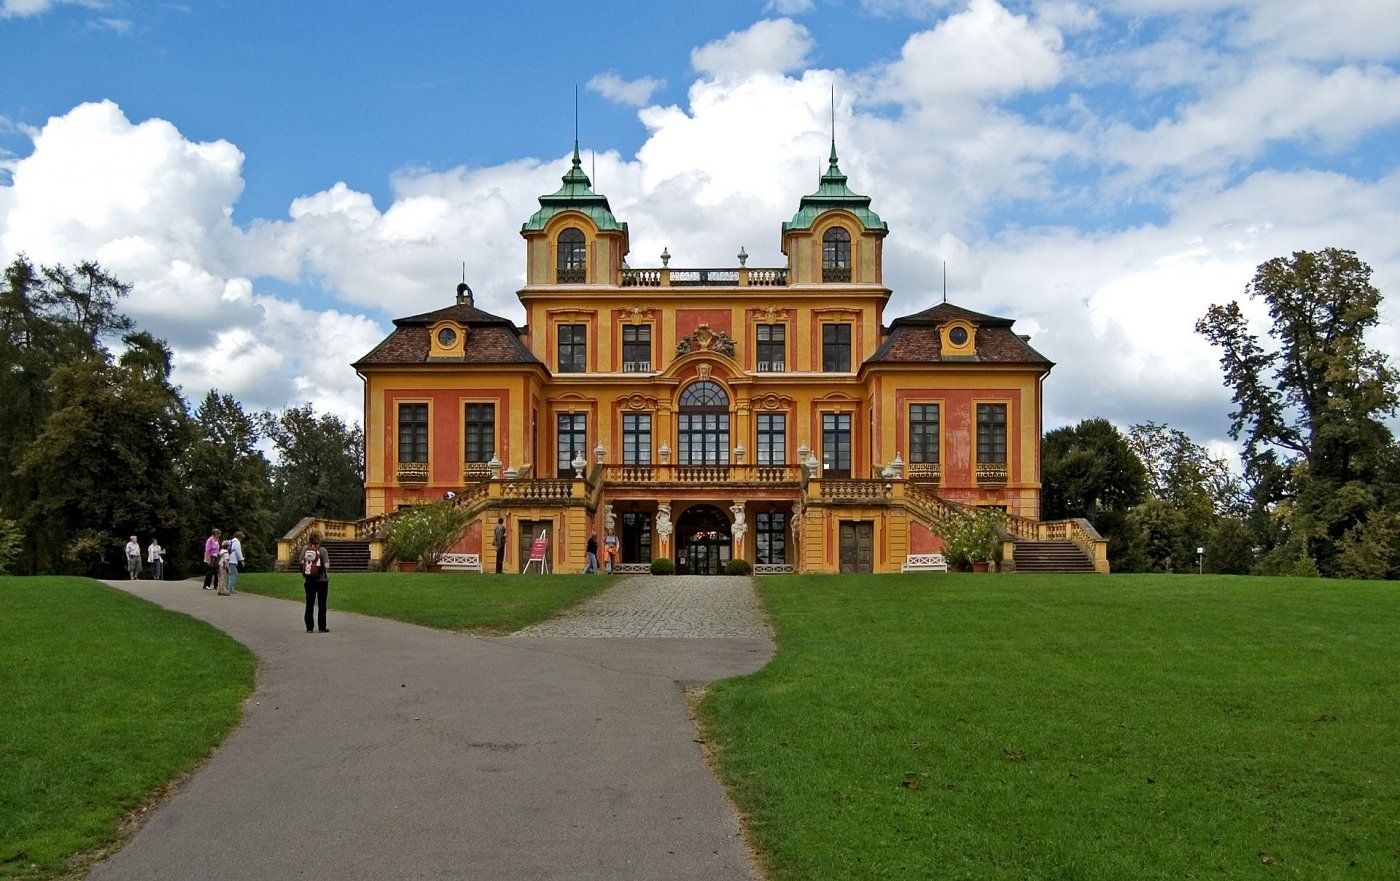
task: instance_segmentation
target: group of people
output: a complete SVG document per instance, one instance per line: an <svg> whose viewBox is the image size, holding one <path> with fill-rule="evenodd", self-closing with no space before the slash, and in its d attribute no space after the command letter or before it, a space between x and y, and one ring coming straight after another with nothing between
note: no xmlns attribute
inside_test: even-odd
<svg viewBox="0 0 1400 881"><path fill-rule="evenodd" d="M245 560L241 542L246 536L241 530L234 532L232 539L224 540L220 529L214 528L204 544L203 553L203 563L205 570L202 589L216 591L219 596L232 595L235 591L238 570Z"/></svg>
<svg viewBox="0 0 1400 881"><path fill-rule="evenodd" d="M616 535L610 532L604 539L603 548L603 565L608 574L612 573L616 565L620 560L620 550L619 541ZM599 545L595 534L591 534L586 544L586 566L583 574L597 574L599 570Z"/></svg>
<svg viewBox="0 0 1400 881"><path fill-rule="evenodd" d="M143 554L136 535L132 535L125 546L124 552L129 580L135 580L139 578L143 567L142 562ZM164 551L157 538L153 537L145 553L145 560L151 567L152 579L157 580L163 580L163 557Z"/></svg>

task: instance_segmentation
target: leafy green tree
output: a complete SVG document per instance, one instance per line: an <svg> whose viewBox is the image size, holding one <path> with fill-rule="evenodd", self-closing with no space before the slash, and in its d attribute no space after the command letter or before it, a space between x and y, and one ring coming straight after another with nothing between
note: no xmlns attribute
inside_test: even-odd
<svg viewBox="0 0 1400 881"><path fill-rule="evenodd" d="M1253 567L1255 558L1255 534L1246 522L1238 517L1222 517L1217 522L1205 544L1204 569L1210 573L1243 575L1249 574Z"/></svg>
<svg viewBox="0 0 1400 881"><path fill-rule="evenodd" d="M1380 534L1365 527L1372 517L1394 508L1394 477L1383 470L1393 456L1393 438L1383 419L1396 412L1400 383L1383 353L1365 346L1365 332L1379 323L1380 292L1371 284L1371 269L1351 251L1330 248L1317 252L1295 252L1291 258L1277 258L1260 265L1246 292L1267 305L1271 322L1267 346L1252 331L1240 304L1212 305L1196 329L1222 352L1221 362L1227 386L1233 390L1231 437L1243 440L1246 473L1256 484L1256 505L1262 508L1288 499L1286 527L1325 576L1340 574L1339 545L1347 534ZM1384 494L1365 499L1365 486L1382 486Z"/></svg>
<svg viewBox="0 0 1400 881"><path fill-rule="evenodd" d="M347 425L336 416L328 414L317 417L310 404L288 409L279 414L264 413L261 417L265 433L273 440L279 458L273 469L273 538L281 537L304 516L317 516L335 519L357 519L363 516L364 437L360 425Z"/></svg>
<svg viewBox="0 0 1400 881"><path fill-rule="evenodd" d="M36 439L28 446L19 463L19 477L35 487L35 496L22 521L36 571L87 574L117 574L121 568L121 548L130 533L145 537L178 521L184 495L176 465L191 439L183 401L164 375L151 373L142 366L114 364L103 353L55 369L52 376L53 404Z"/></svg>
<svg viewBox="0 0 1400 881"><path fill-rule="evenodd" d="M1141 536L1142 551L1146 558L1146 570L1156 572L1185 572L1194 571L1197 558L1187 526L1187 513L1167 502L1159 499L1150 499L1130 510L1127 520L1137 534Z"/></svg>
<svg viewBox="0 0 1400 881"><path fill-rule="evenodd" d="M1134 541L1126 512L1146 497L1148 482L1146 469L1126 437L1105 418L1086 419L1077 426L1056 429L1045 436L1042 446L1042 518L1048 520L1078 517L1086 518L1107 540L1110 566L1115 570L1131 571L1130 549Z"/></svg>
<svg viewBox="0 0 1400 881"><path fill-rule="evenodd" d="M51 410L53 391L51 377L58 367L105 352L102 341L132 328L131 320L117 311L117 304L129 289L93 263L83 263L72 269L62 266L36 267L21 254L6 269L0 293L0 509L18 517L28 508L37 488L16 474L22 456L38 435ZM19 566L24 571L34 571L28 552Z"/></svg>
<svg viewBox="0 0 1400 881"><path fill-rule="evenodd" d="M190 489L194 503L194 522L187 532L190 542L199 542L213 527L221 528L227 536L236 530L244 531L247 537L243 542L247 570L270 569L275 552L272 505L272 467L258 446L263 439L263 422L256 415L245 413L239 401L211 389L194 413L193 422L196 436L182 463L186 486Z"/></svg>

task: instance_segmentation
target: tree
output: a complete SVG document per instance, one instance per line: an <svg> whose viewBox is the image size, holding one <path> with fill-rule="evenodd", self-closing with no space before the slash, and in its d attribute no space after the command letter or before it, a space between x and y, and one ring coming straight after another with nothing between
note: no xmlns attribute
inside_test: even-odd
<svg viewBox="0 0 1400 881"><path fill-rule="evenodd" d="M311 515L335 519L357 519L363 516L364 506L363 490L364 436L359 425L346 426L338 417L327 414L318 418L309 404L299 408L291 408L279 414L263 413L261 419L265 432L273 441L278 453L278 461L273 470L274 538L283 535L303 517Z"/></svg>
<svg viewBox="0 0 1400 881"><path fill-rule="evenodd" d="M183 401L164 375L152 374L143 368L114 365L103 353L57 368L52 375L52 407L38 434L20 459L18 476L35 487L35 497L25 512L23 523L35 571L83 574L114 574L120 571L121 546L128 534L150 535L179 522L185 493L175 466L191 439Z"/></svg>
<svg viewBox="0 0 1400 881"><path fill-rule="evenodd" d="M193 420L196 436L182 464L186 484L196 501L195 521L187 532L189 541L196 542L215 527L222 529L226 535L241 529L248 537L243 543L247 570L270 569L278 533L274 535L272 507L272 466L257 445L263 440L263 421L245 412L235 399L211 389L194 413Z"/></svg>
<svg viewBox="0 0 1400 881"><path fill-rule="evenodd" d="M1125 436L1105 418L1086 419L1077 426L1057 429L1046 434L1042 447L1042 517L1047 520L1074 517L1085 517L1108 541L1109 562L1115 571L1128 562L1133 539L1125 512L1144 499L1147 491L1147 472Z"/></svg>
<svg viewBox="0 0 1400 881"><path fill-rule="evenodd" d="M1400 385L1384 354L1365 346L1365 332L1379 323L1380 292L1370 283L1371 269L1351 251L1329 248L1319 252L1295 252L1291 258L1276 258L1260 265L1245 292L1267 304L1270 321L1268 346L1261 344L1237 302L1211 306L1195 328L1222 352L1221 363L1227 386L1233 390L1230 437L1244 440L1245 472L1257 486L1256 504L1265 506L1289 499L1287 528L1298 535L1323 575L1339 574L1338 547L1344 537L1396 503L1392 497L1363 499L1365 485L1383 484L1389 497L1396 479L1383 470L1393 453L1393 440L1383 418L1396 412ZM1332 503L1339 494L1346 496L1347 504Z"/></svg>

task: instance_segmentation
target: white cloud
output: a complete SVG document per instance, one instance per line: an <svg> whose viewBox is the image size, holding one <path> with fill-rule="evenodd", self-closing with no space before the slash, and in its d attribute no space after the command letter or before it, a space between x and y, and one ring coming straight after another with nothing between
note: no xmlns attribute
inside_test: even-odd
<svg viewBox="0 0 1400 881"><path fill-rule="evenodd" d="M691 55L691 64L699 72L718 78L737 78L756 73L781 73L800 68L805 65L814 44L807 28L787 18L759 21L746 30L733 32L693 51Z"/></svg>
<svg viewBox="0 0 1400 881"><path fill-rule="evenodd" d="M774 12L781 16L796 15L810 12L814 7L814 0L770 0L765 7L765 11Z"/></svg>
<svg viewBox="0 0 1400 881"><path fill-rule="evenodd" d="M665 81L647 76L629 82L613 72L593 76L587 84L587 88L616 103L638 107L646 105L657 91L665 87Z"/></svg>
<svg viewBox="0 0 1400 881"><path fill-rule="evenodd" d="M903 46L900 60L891 66L881 92L884 99L901 103L936 103L951 98L990 99L1005 98L1023 91L1043 89L1061 80L1063 37L1056 27L1013 14L994 0L970 0L966 10L944 19L934 29L912 35Z"/></svg>
<svg viewBox="0 0 1400 881"><path fill-rule="evenodd" d="M97 9L103 8L105 4L99 0L1 0L0 5L0 19L31 17L42 15L55 6L66 4L83 6L88 8Z"/></svg>

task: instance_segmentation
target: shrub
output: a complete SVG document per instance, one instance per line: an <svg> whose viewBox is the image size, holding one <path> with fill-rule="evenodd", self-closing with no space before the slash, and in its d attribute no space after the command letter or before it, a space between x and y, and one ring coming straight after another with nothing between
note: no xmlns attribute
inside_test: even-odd
<svg viewBox="0 0 1400 881"><path fill-rule="evenodd" d="M656 575L671 575L675 573L675 567L673 562L668 558L658 558L651 561L650 568L651 574Z"/></svg>
<svg viewBox="0 0 1400 881"><path fill-rule="evenodd" d="M421 560L429 563L434 562L465 533L473 518L465 510L447 501L437 501L412 507L395 515L386 528L389 558L406 561Z"/></svg>
<svg viewBox="0 0 1400 881"><path fill-rule="evenodd" d="M5 574L18 557L20 549L21 536L16 521L0 518L0 574Z"/></svg>
<svg viewBox="0 0 1400 881"><path fill-rule="evenodd" d="M724 575L748 575L752 574L752 566L747 560L739 559L731 559L726 564L724 570Z"/></svg>
<svg viewBox="0 0 1400 881"><path fill-rule="evenodd" d="M939 524L938 530L944 541L944 554L950 564L968 568L973 562L992 562L1000 548L1000 533L1001 517L999 512L987 510L951 517Z"/></svg>

